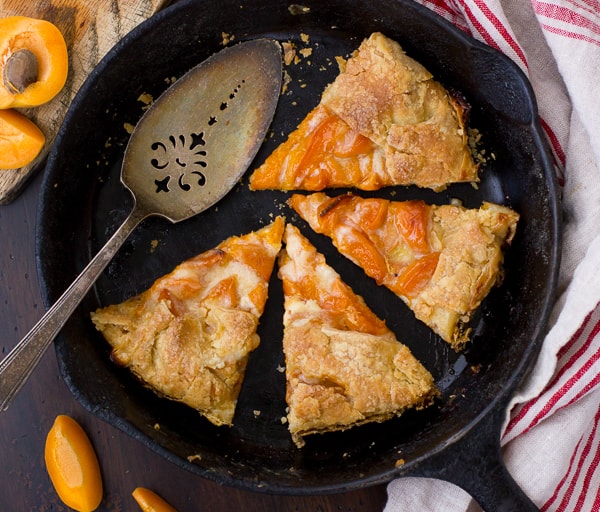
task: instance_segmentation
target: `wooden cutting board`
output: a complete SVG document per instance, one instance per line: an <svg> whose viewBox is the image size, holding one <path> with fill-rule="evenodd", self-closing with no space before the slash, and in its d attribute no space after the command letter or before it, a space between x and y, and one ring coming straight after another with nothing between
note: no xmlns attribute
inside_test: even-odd
<svg viewBox="0 0 600 512"><path fill-rule="evenodd" d="M68 47L69 57L69 73L66 84L61 93L48 103L34 108L20 110L37 123L45 134L47 139L45 148L37 159L29 166L14 170L0 170L0 204L7 204L16 198L27 182L43 164L69 106L73 98L91 71L106 53L126 34L137 25L168 4L169 0L0 0L0 17L21 15L48 20L55 24L62 32Z"/></svg>

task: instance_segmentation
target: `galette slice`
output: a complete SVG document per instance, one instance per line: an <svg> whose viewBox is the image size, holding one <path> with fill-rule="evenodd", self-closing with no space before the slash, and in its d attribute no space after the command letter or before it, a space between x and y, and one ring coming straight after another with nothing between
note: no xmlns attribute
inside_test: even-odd
<svg viewBox="0 0 600 512"><path fill-rule="evenodd" d="M351 194L330 197L321 192L306 196L295 193L288 202L314 230L329 237L340 252L359 266L379 284L387 287L402 299L420 320L458 351L469 341L471 317L493 286L503 280L503 249L511 243L515 234L519 215L508 207L485 202L479 209L469 209L459 205L429 205L422 201L393 201L377 198L364 198Z"/></svg>
<svg viewBox="0 0 600 512"><path fill-rule="evenodd" d="M296 445L301 448L305 443L304 437L311 434L345 430L369 422L381 422L401 414L408 408L423 408L429 405L438 394L432 375L411 353L408 347L399 342L383 321L370 310L361 297L355 294L295 226L287 224L284 236L285 246L279 258L279 275L283 282L284 298L284 328L283 345L285 354L287 417L289 430Z"/></svg>
<svg viewBox="0 0 600 512"><path fill-rule="evenodd" d="M170 273L157 279L148 290L119 304L101 308L91 315L94 324L112 347L112 358L117 364L127 367L149 387L162 396L184 403L197 410L215 425L232 425L233 418L249 355L259 344L257 327L267 299L269 281L281 243L284 226L284 219L279 217L271 224L259 230L240 236L232 236L215 247L180 264Z"/></svg>
<svg viewBox="0 0 600 512"><path fill-rule="evenodd" d="M469 143L466 103L451 94L419 63L406 55L399 44L380 33L375 33L363 42L351 58L342 64L340 74L325 90L319 103L289 136L250 177L250 187L255 190L271 189L320 191L328 188L345 187L369 190L395 185L415 185L440 191L453 182L478 182L478 167L473 158Z"/></svg>

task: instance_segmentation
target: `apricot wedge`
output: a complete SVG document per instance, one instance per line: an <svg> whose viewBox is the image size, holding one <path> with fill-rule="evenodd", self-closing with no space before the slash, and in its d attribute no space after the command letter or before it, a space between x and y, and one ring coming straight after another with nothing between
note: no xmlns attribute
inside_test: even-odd
<svg viewBox="0 0 600 512"><path fill-rule="evenodd" d="M149 489L142 487L138 487L133 491L132 495L140 507L143 512L178 512L161 497Z"/></svg>
<svg viewBox="0 0 600 512"><path fill-rule="evenodd" d="M7 110L0 110L0 169L17 169L25 166L32 162L38 155L44 146L45 142L45 136L36 124L24 115L17 111L9 109Z"/></svg>
<svg viewBox="0 0 600 512"><path fill-rule="evenodd" d="M72 418L66 415L58 415L47 437L45 447L45 461L47 470L54 487L61 500L69 507L79 512L91 512L97 509L102 500L103 490L101 474L97 456L87 435L81 426Z"/></svg>

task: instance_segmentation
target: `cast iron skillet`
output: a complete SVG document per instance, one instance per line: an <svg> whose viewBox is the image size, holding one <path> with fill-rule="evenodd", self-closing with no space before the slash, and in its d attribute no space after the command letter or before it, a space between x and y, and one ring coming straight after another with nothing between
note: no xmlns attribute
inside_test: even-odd
<svg viewBox="0 0 600 512"><path fill-rule="evenodd" d="M559 260L559 204L554 172L540 129L532 89L520 71L505 57L471 39L429 11L407 0L361 0L307 1L298 7L279 0L182 0L163 11L132 32L109 53L82 88L69 111L49 159L40 199L37 246L39 272L46 303L52 304L119 224L130 209L130 198L118 181L119 167L128 135L126 124L135 124L143 112L145 93L155 98L175 78L231 41L270 37L313 51L285 69L291 79L282 97L269 137L254 163L259 164L318 101L323 88L337 74L336 55L348 56L372 31L380 31L400 42L409 54L425 64L444 85L461 92L472 106L471 125L480 130L489 159L477 190L469 185L453 186L439 194L410 187L398 187L372 194L399 200L418 198L441 204L459 197L468 207L478 207L484 199L509 205L522 214L517 236L505 259L506 279L484 302L474 323L474 342L459 356L415 319L394 295L378 287L320 236L314 234L285 205L286 193L248 191L246 179L214 208L177 226L158 219L147 220L130 238L56 340L56 353L66 384L86 408L180 466L221 483L264 492L286 494L325 494L383 483L400 476L417 475L441 478L460 484L488 510L529 510L534 508L507 473L500 456L499 435L508 400L538 353L553 299ZM285 415L280 283L274 274L268 304L260 326L261 346L253 353L239 401L233 429L214 427L187 407L157 397L109 360L109 348L88 319L90 311L140 292L181 261L211 247L227 237L261 227L279 213L301 228L330 262L434 375L443 396L435 406L380 424L368 425L345 432L309 437L303 450L295 447L281 418Z"/></svg>

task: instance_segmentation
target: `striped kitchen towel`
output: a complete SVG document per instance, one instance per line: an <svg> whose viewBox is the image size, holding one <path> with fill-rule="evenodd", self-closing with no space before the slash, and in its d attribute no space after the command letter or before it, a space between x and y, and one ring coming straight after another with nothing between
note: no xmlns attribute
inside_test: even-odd
<svg viewBox="0 0 600 512"><path fill-rule="evenodd" d="M517 482L542 511L581 512L600 512L600 0L417 0L478 40L503 52L518 64L531 81L537 98L542 126L551 145L563 196L564 232L558 299L552 317L549 331L533 371L513 400L501 441L505 463ZM389 483L386 512L414 511L427 512L475 512L482 509L462 490L446 482L413 478L401 478Z"/></svg>

